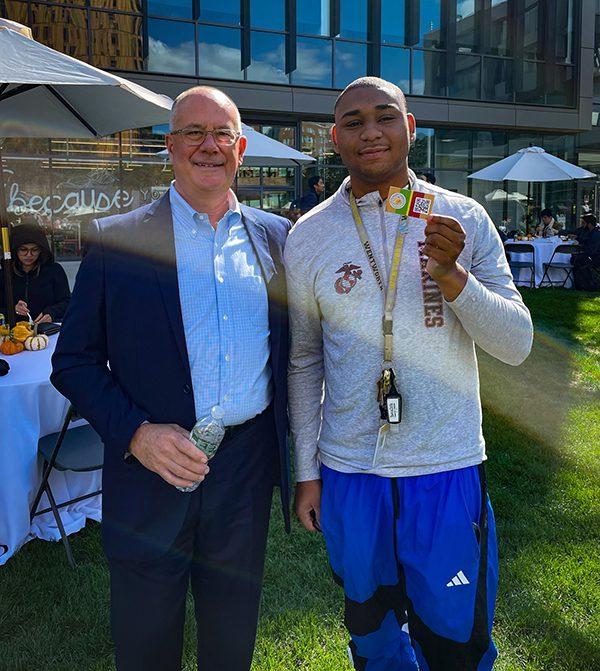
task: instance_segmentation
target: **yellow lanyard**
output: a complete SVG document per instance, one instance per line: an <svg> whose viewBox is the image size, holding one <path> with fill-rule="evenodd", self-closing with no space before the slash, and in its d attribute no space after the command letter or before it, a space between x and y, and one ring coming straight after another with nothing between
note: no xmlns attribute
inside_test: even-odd
<svg viewBox="0 0 600 671"><path fill-rule="evenodd" d="M384 341L384 361L387 365L392 363L393 353L393 311L396 298L398 278L405 235L402 224L406 221L406 217L401 217L396 236L387 290L385 290L381 276L365 227L358 209L354 195L351 190L350 195L350 203L354 221L370 267L381 292L385 294L385 300L384 315L382 320Z"/></svg>

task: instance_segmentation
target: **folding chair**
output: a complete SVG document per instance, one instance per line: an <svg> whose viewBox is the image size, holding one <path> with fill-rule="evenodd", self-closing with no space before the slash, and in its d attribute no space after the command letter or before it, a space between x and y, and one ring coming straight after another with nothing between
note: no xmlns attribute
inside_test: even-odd
<svg viewBox="0 0 600 671"><path fill-rule="evenodd" d="M505 243L504 248L506 253L507 252L515 254L531 254L531 261L514 261L511 256L509 259L509 265L511 270L530 269L530 288L535 288L535 249L532 244L520 243Z"/></svg>
<svg viewBox="0 0 600 671"><path fill-rule="evenodd" d="M579 245L567 244L563 244L556 247L548 263L543 263L544 272L540 284L540 288L546 282L551 286L559 286L564 287L569 279L572 278L573 271L572 256L576 254L580 251ZM560 281L554 282L550 277L548 272L553 269L565 271L566 275L564 280L561 284ZM557 254L564 254L570 257L568 262L562 261L555 261L554 259Z"/></svg>
<svg viewBox="0 0 600 671"><path fill-rule="evenodd" d="M75 565L69 541L60 516L59 509L71 504L100 494L102 490L97 491L57 504L49 483L49 478L52 470L82 472L98 470L102 468L104 447L100 438L90 425L85 425L69 429L69 424L79 418L71 405L65 417L61 430L43 437L38 442L38 453L42 456L44 463L44 471L42 481L33 502L30 513L30 522L36 516L52 511L57 524L69 563L74 569ZM46 493L50 504L49 508L38 510L39 503L44 492Z"/></svg>

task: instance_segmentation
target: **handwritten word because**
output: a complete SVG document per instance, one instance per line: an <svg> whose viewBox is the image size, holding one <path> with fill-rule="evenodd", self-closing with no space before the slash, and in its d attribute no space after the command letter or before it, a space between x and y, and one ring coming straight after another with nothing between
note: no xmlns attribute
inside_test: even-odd
<svg viewBox="0 0 600 671"><path fill-rule="evenodd" d="M13 212L26 211L39 213L44 215L77 213L81 214L97 212L106 212L123 207L131 206L135 197L126 190L118 189L112 194L107 194L96 189L73 191L63 196L55 195L43 197L38 195L28 195L20 191L19 184L13 183L9 189L8 210Z"/></svg>

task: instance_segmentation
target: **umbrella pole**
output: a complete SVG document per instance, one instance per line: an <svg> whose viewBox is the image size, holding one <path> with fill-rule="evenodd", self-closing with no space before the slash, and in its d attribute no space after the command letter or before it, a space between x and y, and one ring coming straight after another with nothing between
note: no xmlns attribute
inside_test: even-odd
<svg viewBox="0 0 600 671"><path fill-rule="evenodd" d="M530 198L531 182L528 182L527 204L526 227L526 234L528 237L530 233L530 229L531 211Z"/></svg>
<svg viewBox="0 0 600 671"><path fill-rule="evenodd" d="M6 309L7 314L5 315L10 326L14 326L16 322L16 317L13 296L12 277L13 277L10 247L10 240L8 220L7 204L5 191L3 163L1 153L3 139L0 137L0 226L3 256L2 254L2 264L4 280Z"/></svg>

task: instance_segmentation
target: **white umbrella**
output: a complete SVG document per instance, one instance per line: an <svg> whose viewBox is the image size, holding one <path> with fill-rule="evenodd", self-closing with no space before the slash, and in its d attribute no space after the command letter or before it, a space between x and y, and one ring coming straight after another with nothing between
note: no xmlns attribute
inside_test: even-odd
<svg viewBox="0 0 600 671"><path fill-rule="evenodd" d="M530 146L519 150L514 154L468 176L469 179L478 179L490 181L526 181L528 185L527 203L529 210L531 182L560 181L596 177L595 174L561 159L546 152L543 148ZM527 220L527 232L529 229L529 214Z"/></svg>
<svg viewBox="0 0 600 671"><path fill-rule="evenodd" d="M595 174L561 159L548 153L542 147L528 147L519 150L514 154L468 176L471 179L479 179L491 181L503 181L507 180L533 182L558 181L595 177Z"/></svg>
<svg viewBox="0 0 600 671"><path fill-rule="evenodd" d="M507 200L510 201L522 202L527 200L527 196L524 195L518 192L513 192L509 193L502 189L496 189L489 193L484 196L485 200L489 202L502 202Z"/></svg>
<svg viewBox="0 0 600 671"><path fill-rule="evenodd" d="M0 18L0 137L100 137L128 129L167 123L172 102L170 98L153 92L118 76L108 73L48 47L27 36L28 28L14 29L18 25Z"/></svg>
<svg viewBox="0 0 600 671"><path fill-rule="evenodd" d="M28 27L0 18L0 137L74 137L79 138L100 137L128 129L167 123L172 102L169 97L157 94L127 80L106 72L61 53L33 40ZM0 211L8 312L9 321L14 322L14 308L12 304L11 261L10 257L3 176L0 168Z"/></svg>
<svg viewBox="0 0 600 671"><path fill-rule="evenodd" d="M288 167L298 165L308 164L317 160L311 156L298 151L257 131L246 124L242 123L242 130L243 134L247 139L247 147L244 157L244 164L253 167L269 166L280 167ZM168 157L168 151L166 149L158 153L159 156Z"/></svg>

